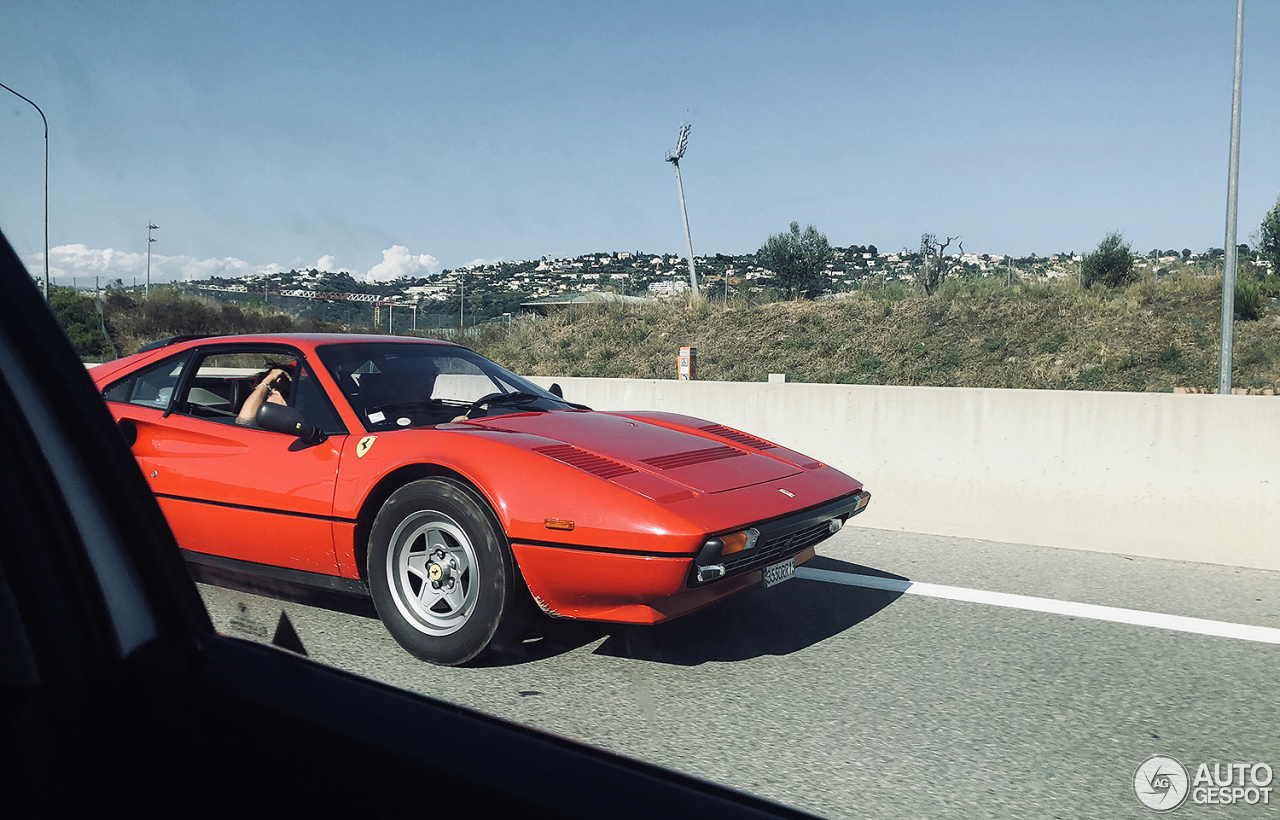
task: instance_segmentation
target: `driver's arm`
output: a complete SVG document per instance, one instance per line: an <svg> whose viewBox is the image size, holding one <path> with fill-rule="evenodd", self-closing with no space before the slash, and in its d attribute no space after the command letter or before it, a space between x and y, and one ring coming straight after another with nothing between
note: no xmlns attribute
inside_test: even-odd
<svg viewBox="0 0 1280 820"><path fill-rule="evenodd" d="M280 377L289 378L284 370L277 368L271 370L255 388L247 399L237 415L236 424L247 425L253 422L256 417L256 413L263 403L268 400L276 389L275 384Z"/></svg>

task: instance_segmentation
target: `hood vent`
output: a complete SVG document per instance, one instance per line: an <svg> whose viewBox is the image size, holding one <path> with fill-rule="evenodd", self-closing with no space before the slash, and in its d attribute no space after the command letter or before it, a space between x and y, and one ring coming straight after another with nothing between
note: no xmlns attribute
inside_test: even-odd
<svg viewBox="0 0 1280 820"><path fill-rule="evenodd" d="M667 470L709 462L748 455L748 453L722 444L722 446L678 453L641 460L646 464L662 470Z"/></svg>
<svg viewBox="0 0 1280 820"><path fill-rule="evenodd" d="M712 424L698 428L702 431L761 451L776 448L775 444L743 432L717 424Z"/></svg>
<svg viewBox="0 0 1280 820"><path fill-rule="evenodd" d="M605 479L610 479L637 472L634 468L624 464L569 445L550 445L541 447L533 448L535 452L570 465L581 470Z"/></svg>

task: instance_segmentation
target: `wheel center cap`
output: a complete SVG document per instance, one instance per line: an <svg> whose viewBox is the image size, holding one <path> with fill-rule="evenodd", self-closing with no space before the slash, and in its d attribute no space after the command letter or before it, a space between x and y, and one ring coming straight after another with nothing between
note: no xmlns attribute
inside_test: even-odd
<svg viewBox="0 0 1280 820"><path fill-rule="evenodd" d="M438 582L444 578L446 574L446 570L442 565L435 563L431 563L428 568L428 576L430 580Z"/></svg>

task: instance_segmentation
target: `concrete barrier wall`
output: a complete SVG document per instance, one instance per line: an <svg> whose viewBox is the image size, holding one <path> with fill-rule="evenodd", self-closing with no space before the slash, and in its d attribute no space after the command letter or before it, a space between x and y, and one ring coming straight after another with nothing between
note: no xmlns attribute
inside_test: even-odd
<svg viewBox="0 0 1280 820"><path fill-rule="evenodd" d="M804 384L569 378L536 378L541 385L560 382L568 399L601 410L656 410L687 414L733 426L818 458L863 481L873 495L872 505L857 521L869 527L1280 570L1280 398L1265 397Z"/></svg>

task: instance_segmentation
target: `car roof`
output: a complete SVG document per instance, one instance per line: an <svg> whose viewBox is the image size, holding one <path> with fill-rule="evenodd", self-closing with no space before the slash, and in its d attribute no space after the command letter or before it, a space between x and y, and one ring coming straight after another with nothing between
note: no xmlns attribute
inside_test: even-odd
<svg viewBox="0 0 1280 820"><path fill-rule="evenodd" d="M462 346L450 341L415 337L373 334L329 333L265 333L255 334L192 336L176 336L154 342L142 348L139 352L170 348L176 351L212 343L223 344L255 343L292 344L309 348L341 343L387 343L432 344L458 347Z"/></svg>

